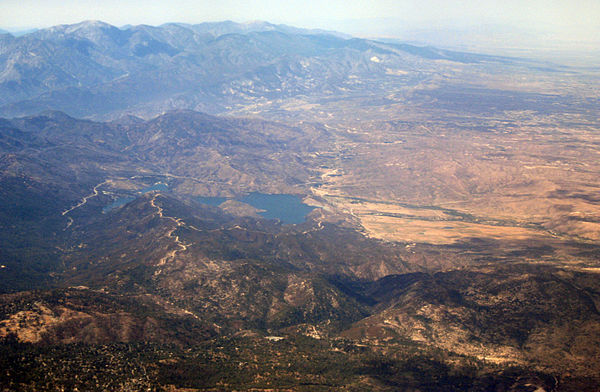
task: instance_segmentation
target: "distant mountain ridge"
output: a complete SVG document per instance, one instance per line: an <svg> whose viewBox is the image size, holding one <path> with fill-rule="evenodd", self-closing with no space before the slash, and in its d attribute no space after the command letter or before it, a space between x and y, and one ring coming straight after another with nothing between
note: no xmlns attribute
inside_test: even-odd
<svg viewBox="0 0 600 392"><path fill-rule="evenodd" d="M197 24L175 23L169 23L161 25L160 27L166 27L173 24L191 29L199 33L208 33L216 37L227 34L246 34L252 32L276 31L284 33L295 34L333 35L345 39L349 39L353 37L347 34L341 33L335 31L319 29L311 29L299 28L283 24L275 24L264 21L255 21L244 23L238 23L231 21L224 21L220 22L206 22Z"/></svg>
<svg viewBox="0 0 600 392"><path fill-rule="evenodd" d="M35 114L45 110L60 110L78 117L113 118L132 112L149 117L171 109L192 109L212 113L221 113L237 106L252 104L258 99L266 100L281 99L303 95L344 94L348 91L365 92L372 88L368 81L392 80L397 75L414 74L418 78L425 69L438 66L431 61L446 60L464 63L501 60L488 56L468 55L429 48L390 44L348 37L336 33L258 22L243 24L224 22L189 25L172 23L156 27L144 25L132 26L122 29L100 21L87 21L76 24L55 26L18 37L7 35L0 36L0 115L8 117Z"/></svg>

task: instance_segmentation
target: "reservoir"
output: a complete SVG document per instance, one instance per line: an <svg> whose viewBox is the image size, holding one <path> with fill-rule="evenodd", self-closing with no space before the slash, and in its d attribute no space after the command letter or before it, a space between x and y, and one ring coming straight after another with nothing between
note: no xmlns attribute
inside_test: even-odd
<svg viewBox="0 0 600 392"><path fill-rule="evenodd" d="M277 219L286 224L297 224L305 222L307 216L314 208L303 203L301 198L295 195L287 194L269 194L254 192L240 198L235 199L231 199L223 197L197 197L196 200L203 204L217 207L228 200L235 200L249 205L259 210L258 214L267 219ZM120 207L134 200L136 196L130 195L119 197L102 209L102 213L106 213ZM162 182L158 182L153 185L137 191L137 194L142 194L154 191L164 191L168 190L168 186Z"/></svg>
<svg viewBox="0 0 600 392"><path fill-rule="evenodd" d="M263 211L258 213L265 218L270 219L277 219L286 224L297 224L305 222L307 216L314 208L303 203L299 196L288 194L267 194L255 192L236 200L252 206L253 207ZM200 203L213 206L217 206L229 199L221 197L198 197L197 199Z"/></svg>

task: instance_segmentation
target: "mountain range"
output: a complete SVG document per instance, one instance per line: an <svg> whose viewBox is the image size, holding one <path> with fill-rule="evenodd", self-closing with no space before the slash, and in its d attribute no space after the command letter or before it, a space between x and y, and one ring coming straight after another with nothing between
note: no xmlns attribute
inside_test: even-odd
<svg viewBox="0 0 600 392"><path fill-rule="evenodd" d="M18 37L3 34L0 40L0 114L6 116L30 115L45 110L60 110L76 117L116 118L127 112L147 117L171 109L194 109L216 114L261 100L272 100L309 95L320 96L351 92L364 93L369 85L364 82L379 78L393 78L392 73L417 72L421 74L431 66L423 63L422 59L445 60L467 63L486 61L505 62L509 59L417 47L405 44L384 43L335 35L323 31L307 30L265 23L237 24L231 22L209 23L195 25L169 24L158 27L142 25L121 29L99 21L86 21L78 24L55 26Z"/></svg>
<svg viewBox="0 0 600 392"><path fill-rule="evenodd" d="M241 25L232 22L115 27L97 20L43 29L22 36L0 35L0 124L0 390L181 391L200 390L397 391L594 391L599 389L600 325L598 159L598 75L592 71L527 60L352 38L337 33L256 22ZM246 197L284 196L305 204L307 212L297 224L269 218Z"/></svg>

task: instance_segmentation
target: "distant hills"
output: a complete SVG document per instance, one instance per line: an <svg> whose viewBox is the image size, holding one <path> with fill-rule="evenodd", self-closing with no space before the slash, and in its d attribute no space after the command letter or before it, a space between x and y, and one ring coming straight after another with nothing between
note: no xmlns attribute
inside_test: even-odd
<svg viewBox="0 0 600 392"><path fill-rule="evenodd" d="M273 100L308 95L325 95L367 92L373 87L364 81L390 79L395 74L409 74L422 79L422 70L438 66L430 61L447 60L462 63L507 60L488 56L480 56L401 44L385 43L353 38L322 30L309 30L261 22L238 24L233 22L205 23L196 25L168 24L157 27L142 25L121 29L99 21L88 21L76 24L55 26L18 37L7 35L0 36L0 116L16 116L34 114L46 110L60 110L78 117L114 118L130 112L149 117L170 109L193 109L218 114L241 105L253 104L256 99Z"/></svg>

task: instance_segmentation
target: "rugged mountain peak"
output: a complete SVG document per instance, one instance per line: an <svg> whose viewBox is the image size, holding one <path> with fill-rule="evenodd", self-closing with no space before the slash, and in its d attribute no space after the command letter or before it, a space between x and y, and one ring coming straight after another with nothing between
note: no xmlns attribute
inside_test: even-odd
<svg viewBox="0 0 600 392"><path fill-rule="evenodd" d="M106 29L110 29L115 28L115 27L105 22L98 20L88 20L75 24L70 25L69 31L73 31L85 29L91 29L95 28Z"/></svg>
<svg viewBox="0 0 600 392"><path fill-rule="evenodd" d="M81 22L76 24L70 24L60 25L37 31L31 36L44 40L60 42L66 41L68 46L74 40L82 40L91 42L103 50L109 50L121 45L126 41L127 32L121 30L116 27L104 22L95 20ZM80 50L82 46L77 46Z"/></svg>
<svg viewBox="0 0 600 392"><path fill-rule="evenodd" d="M33 34L47 36L47 34L77 34L79 35L84 34L88 34L92 32L99 31L109 31L114 29L119 30L119 29L107 23L97 20L90 20L72 24L66 24L54 26L48 28L40 30Z"/></svg>

